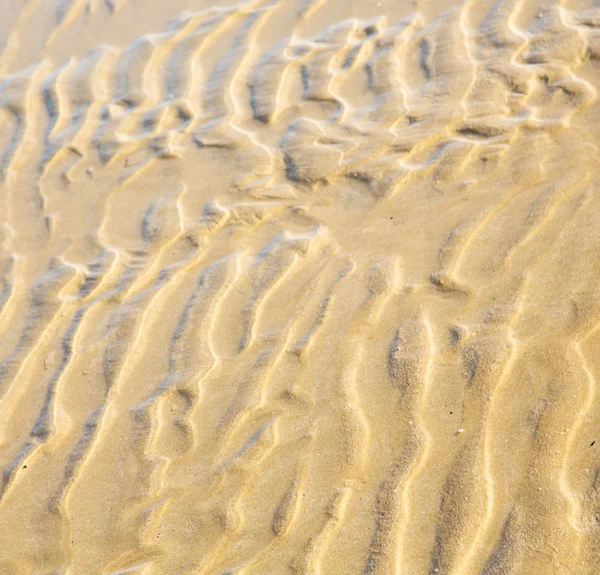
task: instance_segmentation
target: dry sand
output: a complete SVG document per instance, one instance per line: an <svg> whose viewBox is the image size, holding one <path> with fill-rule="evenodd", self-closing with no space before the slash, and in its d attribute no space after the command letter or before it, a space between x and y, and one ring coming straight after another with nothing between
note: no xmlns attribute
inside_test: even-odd
<svg viewBox="0 0 600 575"><path fill-rule="evenodd" d="M598 574L600 570L600 195L597 185L600 132L600 8L588 1L485 0L414 2L390 0L253 0L240 4L202 0L2 0L0 15L0 575L273 575Z"/></svg>

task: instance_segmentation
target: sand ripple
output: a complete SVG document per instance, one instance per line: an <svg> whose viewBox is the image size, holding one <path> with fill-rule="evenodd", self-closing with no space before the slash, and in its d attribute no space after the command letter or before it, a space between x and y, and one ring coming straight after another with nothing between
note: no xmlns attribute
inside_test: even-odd
<svg viewBox="0 0 600 575"><path fill-rule="evenodd" d="M0 463L0 575L351 574L363 575L596 574L600 558L600 409L598 398L600 323L598 260L600 202L594 182L599 153L600 9L589 1L485 0L445 1L251 0L246 3L119 0L12 0L0 9Z"/></svg>

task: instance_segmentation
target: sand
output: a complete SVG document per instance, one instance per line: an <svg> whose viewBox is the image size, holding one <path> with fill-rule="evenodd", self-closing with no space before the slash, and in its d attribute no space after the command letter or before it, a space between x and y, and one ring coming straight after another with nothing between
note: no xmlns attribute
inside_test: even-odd
<svg viewBox="0 0 600 575"><path fill-rule="evenodd" d="M195 0L4 0L0 8L0 575L285 575L505 575L598 574L600 561L600 195L598 190L600 126L600 8L588 1L484 0L252 0L242 3Z"/></svg>

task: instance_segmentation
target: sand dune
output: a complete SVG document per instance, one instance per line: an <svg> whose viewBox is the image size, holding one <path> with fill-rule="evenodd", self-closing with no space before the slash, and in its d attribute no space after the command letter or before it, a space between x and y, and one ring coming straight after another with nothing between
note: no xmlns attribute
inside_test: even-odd
<svg viewBox="0 0 600 575"><path fill-rule="evenodd" d="M600 411L598 400L600 325L600 201L594 182L599 169L600 8L588 1L495 0L432 1L252 0L242 3L181 0L7 0L0 9L0 575L180 575L597 574L600 557Z"/></svg>

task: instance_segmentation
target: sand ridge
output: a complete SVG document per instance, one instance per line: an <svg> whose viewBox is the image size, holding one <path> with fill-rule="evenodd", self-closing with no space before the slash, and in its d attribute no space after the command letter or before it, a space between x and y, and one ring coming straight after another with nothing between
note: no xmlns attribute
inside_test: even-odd
<svg viewBox="0 0 600 575"><path fill-rule="evenodd" d="M445 1L259 0L220 2L121 0L12 0L0 8L0 462L0 574L287 574L595 574L600 554L598 361L595 352L600 336L598 297L598 157L600 13L594 3L582 1L488 0Z"/></svg>

